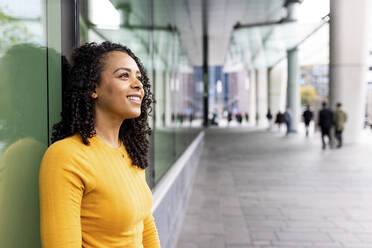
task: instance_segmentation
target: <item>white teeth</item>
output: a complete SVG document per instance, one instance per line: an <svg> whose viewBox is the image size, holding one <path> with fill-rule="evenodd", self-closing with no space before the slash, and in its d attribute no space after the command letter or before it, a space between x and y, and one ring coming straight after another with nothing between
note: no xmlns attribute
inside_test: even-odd
<svg viewBox="0 0 372 248"><path fill-rule="evenodd" d="M140 101L140 97L136 96L128 96L128 99L138 101Z"/></svg>

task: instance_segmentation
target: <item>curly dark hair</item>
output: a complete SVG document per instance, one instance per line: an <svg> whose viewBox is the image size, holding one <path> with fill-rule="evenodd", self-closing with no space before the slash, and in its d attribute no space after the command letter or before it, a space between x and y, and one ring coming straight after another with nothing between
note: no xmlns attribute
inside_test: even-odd
<svg viewBox="0 0 372 248"><path fill-rule="evenodd" d="M75 134L79 133L85 145L89 145L88 138L95 136L94 121L95 116L94 105L94 100L91 96L97 86L101 80L101 73L103 69L106 55L111 52L118 51L125 53L134 59L141 73L141 80L145 94L142 103L140 116L136 118L123 120L119 132L119 137L123 142L132 160L134 165L144 169L148 166L148 158L149 142L146 136L151 134L151 129L148 123L148 117L152 110L152 104L154 100L149 79L143 66L138 57L128 48L120 44L112 43L107 41L100 44L94 43L87 43L75 49L72 55L72 66L68 74L67 85L64 86L63 95L62 111L61 115L62 119L59 123L55 124L53 128L52 143Z"/></svg>

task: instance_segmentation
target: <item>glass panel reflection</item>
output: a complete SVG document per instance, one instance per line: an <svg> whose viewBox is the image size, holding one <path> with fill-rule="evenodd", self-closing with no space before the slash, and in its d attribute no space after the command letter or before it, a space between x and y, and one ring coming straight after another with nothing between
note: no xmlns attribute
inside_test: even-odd
<svg viewBox="0 0 372 248"><path fill-rule="evenodd" d="M150 0L101 0L99 4L94 0L82 0L80 11L80 31L81 42L91 41L100 42L107 40L120 43L129 47L141 60L151 77L153 84L153 91L157 102L154 106L153 117L153 140L152 147L154 155L152 165L156 175L151 181L158 182L176 160L183 152L200 131L202 115L201 97L200 86L196 80L194 69L183 49L180 35L176 23L183 25L175 19L174 12L179 11L187 12L184 5L176 5L173 1L161 0L155 2L152 11L150 7ZM104 12L111 13L109 17L101 14ZM153 21L151 18L151 10L153 14Z"/></svg>
<svg viewBox="0 0 372 248"><path fill-rule="evenodd" d="M184 20L179 17L187 14L186 6L177 2L166 0L157 1L154 7L154 52L153 56L154 60L154 75L155 95L157 102L155 109L155 182L158 182L171 166L187 148L200 131L202 120L202 91L200 91L200 80L196 77L194 68L191 64L190 59L185 52L180 34L179 25L185 25ZM163 28L168 26L168 31Z"/></svg>
<svg viewBox="0 0 372 248"><path fill-rule="evenodd" d="M48 137L47 114L47 56L45 39L46 35L43 24L45 20L44 5L41 0L26 1L16 0L9 0L0 2L0 63L0 192L0 247L40 247L39 221L38 170L43 153L47 146Z"/></svg>

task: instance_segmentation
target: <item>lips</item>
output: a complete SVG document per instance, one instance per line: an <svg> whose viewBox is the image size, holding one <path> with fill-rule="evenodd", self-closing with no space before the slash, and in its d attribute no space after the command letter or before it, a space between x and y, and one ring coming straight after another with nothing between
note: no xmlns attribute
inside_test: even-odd
<svg viewBox="0 0 372 248"><path fill-rule="evenodd" d="M129 100L129 101L137 104L141 104L141 100L142 98L141 94L130 94L132 95L128 95L127 97Z"/></svg>

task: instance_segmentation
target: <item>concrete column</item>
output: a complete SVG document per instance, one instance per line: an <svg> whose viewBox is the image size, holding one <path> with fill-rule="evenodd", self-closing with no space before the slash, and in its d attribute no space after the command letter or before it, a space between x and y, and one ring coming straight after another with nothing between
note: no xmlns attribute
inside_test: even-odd
<svg viewBox="0 0 372 248"><path fill-rule="evenodd" d="M163 87L165 87L165 93L164 91L165 99L164 109L165 115L165 126L168 127L171 125L171 116L172 112L171 105L172 107L171 98L171 88L170 86L172 78L171 77L171 72L168 71L166 74L166 77L164 81L165 82Z"/></svg>
<svg viewBox="0 0 372 248"><path fill-rule="evenodd" d="M245 70L244 70L237 72L237 84L238 90L237 94L238 100L238 110L243 116L247 111L248 113L248 104L249 106L248 99L249 83L249 79Z"/></svg>
<svg viewBox="0 0 372 248"><path fill-rule="evenodd" d="M287 106L290 110L292 117L292 122L291 127L292 131L297 132L300 119L301 115L300 82L299 70L298 55L298 51L296 48L288 51L287 50L288 69L288 73L287 96Z"/></svg>
<svg viewBox="0 0 372 248"><path fill-rule="evenodd" d="M288 74L287 75L288 78L287 83L287 105L286 107L290 109L292 117L291 131L296 132L298 131L298 125L300 121L301 114L300 89L299 82L300 84L299 68L298 57L298 52L297 48L295 48L287 51L287 66L288 64L287 70ZM297 15L299 6L302 0L286 0L285 5L287 9L287 21L297 21L298 17Z"/></svg>
<svg viewBox="0 0 372 248"><path fill-rule="evenodd" d="M357 141L362 131L366 97L365 93L367 84L366 77L367 67L369 19L370 0L331 0L330 4L330 89L329 93L331 107L334 108L337 102L341 102L349 117L345 127L345 142L353 142Z"/></svg>
<svg viewBox="0 0 372 248"><path fill-rule="evenodd" d="M287 9L287 20L290 21L296 21L298 18L298 7L303 0L291 0L289 1L287 0L285 4L285 5Z"/></svg>
<svg viewBox="0 0 372 248"><path fill-rule="evenodd" d="M267 76L267 69L265 68L261 68L256 70L256 83L257 81L256 87L257 111L259 118L257 125L262 127L267 125L268 124L266 116L268 108L268 97Z"/></svg>
<svg viewBox="0 0 372 248"><path fill-rule="evenodd" d="M248 74L249 80L248 100L248 107L249 121L249 125L254 126L256 123L255 117L256 115L256 74L255 70L249 70Z"/></svg>
<svg viewBox="0 0 372 248"><path fill-rule="evenodd" d="M164 93L163 87L165 87L163 78L163 72L162 70L158 70L155 74L155 81L154 79L155 85L155 92L156 100L158 104L155 104L156 113L155 124L157 128L162 127L164 123L163 122L162 117L164 113L164 108L163 104L164 100L163 91Z"/></svg>
<svg viewBox="0 0 372 248"><path fill-rule="evenodd" d="M287 65L286 60L281 61L279 64L272 68L270 75L270 88L269 90L270 106L269 106L271 110L273 115L275 116L279 110L280 111L283 112L285 109L286 103L286 99L287 77Z"/></svg>

